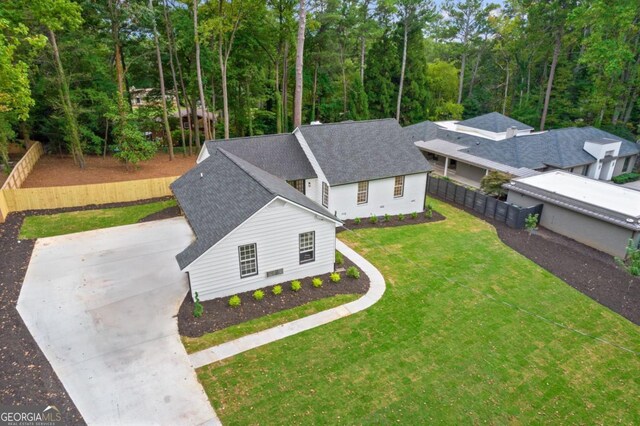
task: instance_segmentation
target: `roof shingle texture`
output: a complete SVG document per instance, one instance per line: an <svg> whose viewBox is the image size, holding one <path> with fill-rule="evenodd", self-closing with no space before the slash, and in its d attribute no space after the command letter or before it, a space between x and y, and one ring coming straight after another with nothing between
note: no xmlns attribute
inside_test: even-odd
<svg viewBox="0 0 640 426"><path fill-rule="evenodd" d="M181 270L190 264L255 213L278 196L311 210L321 215L339 221L333 215L281 179L266 172L222 149L217 149L207 158L173 183L171 187L196 236L196 240L176 257Z"/></svg>
<svg viewBox="0 0 640 426"><path fill-rule="evenodd" d="M430 172L431 167L419 150L410 140L408 135L395 119L376 120L303 126L299 128L331 186L404 175Z"/></svg>
<svg viewBox="0 0 640 426"><path fill-rule="evenodd" d="M461 121L457 123L464 126L496 133L506 132L507 128L514 127L519 130L526 130L534 128L497 112L492 112L480 116Z"/></svg>
<svg viewBox="0 0 640 426"><path fill-rule="evenodd" d="M290 134L271 135L237 138L221 141L207 141L206 146L210 153L214 153L217 148L221 148L272 174L286 180L308 179L317 177L312 167L294 135Z"/></svg>

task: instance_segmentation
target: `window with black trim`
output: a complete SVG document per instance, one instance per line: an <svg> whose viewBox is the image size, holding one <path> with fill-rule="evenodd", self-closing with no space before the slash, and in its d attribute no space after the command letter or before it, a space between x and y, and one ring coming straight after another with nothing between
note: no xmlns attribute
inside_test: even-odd
<svg viewBox="0 0 640 426"><path fill-rule="evenodd" d="M299 260L301 264L304 263L311 262L315 260L315 231L312 231L299 234Z"/></svg>
<svg viewBox="0 0 640 426"><path fill-rule="evenodd" d="M632 157L626 157L623 165L622 172L626 172L628 168L631 158Z"/></svg>
<svg viewBox="0 0 640 426"><path fill-rule="evenodd" d="M397 176L396 178L395 176L394 189L394 198L398 198L403 197L404 193L404 188L405 176Z"/></svg>
<svg viewBox="0 0 640 426"><path fill-rule="evenodd" d="M239 255L240 274L241 278L257 275L258 274L257 257L257 247L255 243L251 243L253 244L242 245L238 247Z"/></svg>
<svg viewBox="0 0 640 426"><path fill-rule="evenodd" d="M369 182L367 181L361 181L363 182L358 182L357 197L357 204L366 204L368 201L368 194Z"/></svg>
<svg viewBox="0 0 640 426"><path fill-rule="evenodd" d="M322 204L324 207L328 207L329 201L329 187L327 183L326 182L322 182Z"/></svg>
<svg viewBox="0 0 640 426"><path fill-rule="evenodd" d="M287 181L289 184L300 192L304 194L305 194L305 180L303 179L299 179L297 180Z"/></svg>

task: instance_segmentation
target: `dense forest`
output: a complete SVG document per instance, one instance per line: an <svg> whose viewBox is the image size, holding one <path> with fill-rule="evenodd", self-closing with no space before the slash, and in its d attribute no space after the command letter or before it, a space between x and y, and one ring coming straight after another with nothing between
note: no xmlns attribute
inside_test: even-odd
<svg viewBox="0 0 640 426"><path fill-rule="evenodd" d="M8 165L7 144L14 139L39 140L49 144L49 150L68 152L82 168L84 155L110 153L133 165L160 150L196 152L202 140L292 131L297 124L394 117L404 125L426 120L460 119L496 110L540 129L592 125L633 140L638 133L640 75L640 3L636 0L507 0L499 5L478 0L451 0L435 3L428 0L3 0L0 6L0 158ZM132 108L131 88L151 88L156 101L143 108ZM198 110L213 117L196 127ZM148 137L150 133L163 135L159 140ZM189 125L177 121L184 115Z"/></svg>

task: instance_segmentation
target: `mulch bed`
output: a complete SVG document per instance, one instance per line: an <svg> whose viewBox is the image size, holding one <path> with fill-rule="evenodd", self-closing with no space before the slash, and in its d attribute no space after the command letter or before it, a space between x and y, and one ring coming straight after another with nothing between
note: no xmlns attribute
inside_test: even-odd
<svg viewBox="0 0 640 426"><path fill-rule="evenodd" d="M0 405L14 406L27 404L54 405L61 411L64 424L85 424L84 420L72 401L46 358L31 335L15 307L36 240L19 240L18 236L24 217L34 215L45 215L73 211L90 210L102 208L125 207L170 199L170 196L158 199L58 209L17 212L10 214L4 223L0 223L0 246L2 250L0 257L0 333L2 337L0 350ZM180 213L177 207L171 207L146 217L144 221L173 217Z"/></svg>
<svg viewBox="0 0 640 426"><path fill-rule="evenodd" d="M385 216L379 217L377 223L373 223L367 218L362 218L359 224L352 220L345 220L343 226L336 229L336 232L341 232L345 230L356 230L368 228L382 228L402 226L415 224L430 223L445 220L444 216L434 210L431 217L427 218L423 212L418 214L416 219L412 218L410 214L405 215L404 220L400 221L396 215L391 216L387 222L384 217Z"/></svg>
<svg viewBox="0 0 640 426"><path fill-rule="evenodd" d="M164 209L155 213L153 213L139 220L138 223L149 222L157 220L167 219L177 217L181 215L180 207L176 206L172 206Z"/></svg>
<svg viewBox="0 0 640 426"><path fill-rule="evenodd" d="M340 294L363 294L368 291L370 283L369 277L362 271L360 271L360 279L354 279L347 277L345 272L341 273L342 280L337 283L330 282L329 274L319 275L323 282L322 288L314 288L311 282L313 277L301 278L302 287L297 293L291 290L290 282L281 283L283 290L281 294L276 296L271 293L272 286L264 289L265 295L261 301L257 301L252 297L253 291L238 294L242 301L241 307L228 307L229 297L224 297L202 302L204 313L200 318L194 318L193 313L194 304L189 293L185 298L179 310L178 319L179 334L183 336L197 337L260 317L305 304L317 300ZM345 257L342 267L346 269L354 264Z"/></svg>
<svg viewBox="0 0 640 426"><path fill-rule="evenodd" d="M499 238L507 245L558 277L577 290L636 324L640 325L640 277L633 277L615 263L612 256L542 227L529 237L528 231L509 228L505 224L483 216L474 211L456 204L449 204L463 210L491 224L496 228Z"/></svg>

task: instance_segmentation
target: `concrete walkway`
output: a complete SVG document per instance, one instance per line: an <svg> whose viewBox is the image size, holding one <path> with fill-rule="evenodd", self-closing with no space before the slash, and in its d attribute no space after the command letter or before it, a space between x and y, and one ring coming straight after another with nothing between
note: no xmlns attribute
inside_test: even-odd
<svg viewBox="0 0 640 426"><path fill-rule="evenodd" d="M188 288L186 277L178 268L174 256L191 242L192 232L183 217L37 240L16 308L87 423L91 425L146 424L180 425L220 424L200 384L178 335L176 315Z"/></svg>
<svg viewBox="0 0 640 426"><path fill-rule="evenodd" d="M281 339L319 326L353 314L369 307L376 303L382 296L386 288L384 278L380 272L370 263L342 242L337 239L335 248L341 252L370 277L370 290L363 296L355 301L284 324L259 332L249 335L191 354L191 363L197 368L234 356L238 354Z"/></svg>

